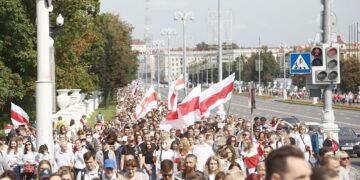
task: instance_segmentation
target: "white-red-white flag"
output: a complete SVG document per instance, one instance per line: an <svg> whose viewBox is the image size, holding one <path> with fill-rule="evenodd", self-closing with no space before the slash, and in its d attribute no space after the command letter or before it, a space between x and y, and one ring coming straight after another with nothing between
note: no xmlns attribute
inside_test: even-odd
<svg viewBox="0 0 360 180"><path fill-rule="evenodd" d="M191 91L185 99L179 104L178 105L177 112L169 111L165 121L160 122L160 128L164 130L169 130L170 128L181 129L182 129L191 125L193 125L196 120L200 120L200 116L201 116L199 104L200 102L201 86L199 85Z"/></svg>
<svg viewBox="0 0 360 180"><path fill-rule="evenodd" d="M202 116L203 117L207 117L210 115L210 111L220 105L227 102L227 101L231 99L233 88L234 90L234 81L235 75L233 72L233 74L229 76L225 79L209 87L208 89L201 93L200 100L200 108Z"/></svg>
<svg viewBox="0 0 360 180"><path fill-rule="evenodd" d="M171 111L176 112L177 110L177 92L182 89L185 88L185 85L182 74L177 79L174 84L172 84L169 90L168 97L168 110Z"/></svg>
<svg viewBox="0 0 360 180"><path fill-rule="evenodd" d="M10 130L14 127L10 124L7 124L5 127L4 132L5 130L5 134L8 134L12 131Z"/></svg>
<svg viewBox="0 0 360 180"><path fill-rule="evenodd" d="M11 118L12 124L17 126L22 125L28 125L29 127L29 117L27 113L20 107L16 105L13 103L11 103Z"/></svg>
<svg viewBox="0 0 360 180"><path fill-rule="evenodd" d="M136 109L136 113L134 116L134 117L136 120L141 118L145 116L147 112L152 111L150 110L155 109L158 107L157 104L157 94L154 90L154 88L152 85L147 92L146 91L145 95L138 105L137 105Z"/></svg>

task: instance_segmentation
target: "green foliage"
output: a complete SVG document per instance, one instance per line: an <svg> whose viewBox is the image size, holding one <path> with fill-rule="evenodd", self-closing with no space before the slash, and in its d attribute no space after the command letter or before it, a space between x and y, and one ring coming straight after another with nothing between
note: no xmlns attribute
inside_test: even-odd
<svg viewBox="0 0 360 180"><path fill-rule="evenodd" d="M4 65L0 60L0 85L1 83L0 90L0 108L4 106L9 99L20 98L24 97L24 92L25 90L21 78L18 74L13 74L9 68L4 66Z"/></svg>
<svg viewBox="0 0 360 180"><path fill-rule="evenodd" d="M292 81L292 84L298 86L300 88L304 87L306 84L306 77L305 73L304 75L299 75L297 74L291 77Z"/></svg>
<svg viewBox="0 0 360 180"><path fill-rule="evenodd" d="M279 64L277 64L274 57L271 52L267 50L267 47L263 47L261 53L260 57L263 62L263 71L261 71L261 83L267 86L269 82L272 82L275 77L279 77L280 73L280 69ZM252 53L252 55L245 61L243 71L243 75L245 75L241 78L245 80L243 81L253 81L258 82L259 78L258 70L257 72L256 69L256 62L259 58L259 54L257 53Z"/></svg>
<svg viewBox="0 0 360 180"><path fill-rule="evenodd" d="M358 92L358 86L360 86L360 63L358 59L354 57L351 57L347 59L342 61L341 62L340 66L341 70L341 80L340 89L344 92L350 92L348 91L354 92L352 93Z"/></svg>
<svg viewBox="0 0 360 180"><path fill-rule="evenodd" d="M104 91L106 100L109 100L112 95L112 93L116 88L125 86L129 83L136 78L136 74L138 66L136 56L138 55L133 51L131 49L131 35L132 27L125 23L126 22L119 21L119 17L115 15L106 13L101 15L97 17L97 26L102 30L101 33L104 40L104 53L102 57L100 62L96 68L99 73L100 83L101 89Z"/></svg>
<svg viewBox="0 0 360 180"><path fill-rule="evenodd" d="M35 97L34 95L35 91L36 69L36 46L35 15L34 11L35 3L31 1L19 0L13 0L9 1L5 0L0 0L0 79L0 119L9 120L10 104L10 100L21 106L32 118L35 114ZM3 123L7 123L9 121L3 121Z"/></svg>

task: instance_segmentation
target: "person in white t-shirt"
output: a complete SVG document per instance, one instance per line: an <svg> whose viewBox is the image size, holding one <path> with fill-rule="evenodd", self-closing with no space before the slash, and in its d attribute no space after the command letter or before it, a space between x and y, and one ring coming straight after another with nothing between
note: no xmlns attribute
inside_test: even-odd
<svg viewBox="0 0 360 180"><path fill-rule="evenodd" d="M156 156L156 160L155 163L158 169L159 169L161 161L166 160L164 159L168 159L172 161L173 161L174 157L174 151L170 149L170 144L169 146L165 140L164 142L162 142L161 148L157 151L153 152L155 153L154 156Z"/></svg>
<svg viewBox="0 0 360 180"><path fill-rule="evenodd" d="M198 159L197 164L197 170L202 171L203 171L207 160L210 156L214 155L214 151L213 151L211 146L206 143L205 142L205 138L204 134L199 134L198 138L199 142L199 144L195 145L193 150L193 154L197 156Z"/></svg>

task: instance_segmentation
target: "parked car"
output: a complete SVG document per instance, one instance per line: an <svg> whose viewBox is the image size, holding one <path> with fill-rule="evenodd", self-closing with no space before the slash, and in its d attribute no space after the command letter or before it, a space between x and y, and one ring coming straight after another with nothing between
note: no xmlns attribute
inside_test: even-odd
<svg viewBox="0 0 360 180"><path fill-rule="evenodd" d="M316 122L305 122L305 126L306 126L308 132L309 126L312 126L313 127L313 131L316 132L317 132L319 127L320 127L320 123Z"/></svg>
<svg viewBox="0 0 360 180"><path fill-rule="evenodd" d="M292 125L299 125L300 121L294 116L289 116L291 117L286 117L280 118L291 124Z"/></svg>
<svg viewBox="0 0 360 180"><path fill-rule="evenodd" d="M360 157L360 139L355 132L351 127L340 127L339 136L339 145L341 150L345 151L349 154L357 154L358 157Z"/></svg>

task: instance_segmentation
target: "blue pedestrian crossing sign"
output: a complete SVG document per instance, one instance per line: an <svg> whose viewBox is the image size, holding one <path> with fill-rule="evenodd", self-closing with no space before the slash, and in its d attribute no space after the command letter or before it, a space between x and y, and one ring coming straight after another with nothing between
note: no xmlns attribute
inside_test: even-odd
<svg viewBox="0 0 360 180"><path fill-rule="evenodd" d="M311 59L310 53L291 53L290 56L290 74L307 74L311 73L311 68L310 57Z"/></svg>

